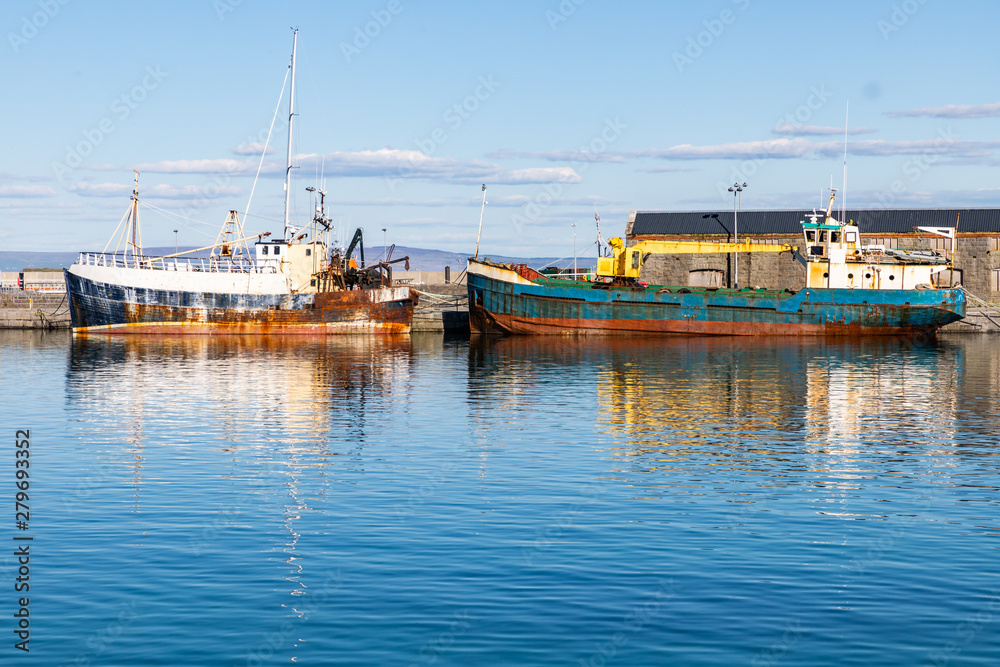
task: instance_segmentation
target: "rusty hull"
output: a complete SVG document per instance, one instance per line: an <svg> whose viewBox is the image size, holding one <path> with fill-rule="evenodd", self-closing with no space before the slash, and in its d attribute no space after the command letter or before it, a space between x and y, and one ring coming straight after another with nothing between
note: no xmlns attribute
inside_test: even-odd
<svg viewBox="0 0 1000 667"><path fill-rule="evenodd" d="M529 277L511 267L471 260L468 276L470 329L475 333L528 334L622 334L768 336L832 336L933 334L939 327L962 318L965 312L965 294L955 289L901 290L826 289L808 288L795 293L760 290L717 290L685 287L598 285L588 282Z"/></svg>
<svg viewBox="0 0 1000 667"><path fill-rule="evenodd" d="M407 287L401 287L301 294L268 295L189 293L166 290L146 290L99 283L66 272L74 333L213 334L335 334L359 333L409 334L417 294Z"/></svg>

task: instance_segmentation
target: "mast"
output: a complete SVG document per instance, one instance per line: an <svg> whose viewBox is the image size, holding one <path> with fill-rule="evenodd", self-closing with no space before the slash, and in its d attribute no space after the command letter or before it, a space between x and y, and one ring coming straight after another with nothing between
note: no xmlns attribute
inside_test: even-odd
<svg viewBox="0 0 1000 667"><path fill-rule="evenodd" d="M138 198L138 184L139 172L134 170L135 175L134 179L134 187L131 199L130 218L131 216L131 237L130 244L132 248L133 259L137 269L143 254L142 248L141 233L139 227Z"/></svg>
<svg viewBox="0 0 1000 667"><path fill-rule="evenodd" d="M298 28L293 29L293 45L290 68L291 68L291 78L289 102L288 131L288 135L286 165L285 196L284 209L284 232L283 236L286 241L289 241L291 232L289 215L290 207L290 184L292 165L292 148L294 105L295 71L295 63Z"/></svg>
<svg viewBox="0 0 1000 667"><path fill-rule="evenodd" d="M483 198L479 228L477 234L477 239L474 259L478 259L478 255L481 233L484 211L485 211L486 197L486 191L487 187L484 183L482 186Z"/></svg>

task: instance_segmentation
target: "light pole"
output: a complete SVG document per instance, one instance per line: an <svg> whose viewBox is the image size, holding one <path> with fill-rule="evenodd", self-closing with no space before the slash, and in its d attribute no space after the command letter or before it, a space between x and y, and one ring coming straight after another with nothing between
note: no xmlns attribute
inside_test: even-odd
<svg viewBox="0 0 1000 667"><path fill-rule="evenodd" d="M174 229L173 231L175 234L175 254L177 254L178 248L178 238L177 233L178 235L178 229Z"/></svg>
<svg viewBox="0 0 1000 667"><path fill-rule="evenodd" d="M387 261L386 253L387 249L386 234L386 228L382 228L383 234L383 261Z"/></svg>
<svg viewBox="0 0 1000 667"><path fill-rule="evenodd" d="M575 232L576 224L572 223L571 225L573 229L573 251L574 266L573 279L576 280L577 278L577 262L576 239L576 230Z"/></svg>
<svg viewBox="0 0 1000 667"><path fill-rule="evenodd" d="M738 229L737 218L738 204L741 204L741 193L744 188L748 187L746 181L741 185L737 182L727 190L734 193L734 227L733 232L734 238L734 242L738 244ZM738 251L734 253L735 260L734 265L734 288L739 290L738 273Z"/></svg>

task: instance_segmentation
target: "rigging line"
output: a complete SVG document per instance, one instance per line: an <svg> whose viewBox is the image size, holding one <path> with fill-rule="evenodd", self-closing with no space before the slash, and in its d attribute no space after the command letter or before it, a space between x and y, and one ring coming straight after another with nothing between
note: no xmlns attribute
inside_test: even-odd
<svg viewBox="0 0 1000 667"><path fill-rule="evenodd" d="M214 224L204 221L198 220L160 208L147 202L144 205L144 206L161 214L169 218L176 218L175 222L185 227L190 230L207 237L212 237L212 234L201 229L197 229L181 221L186 220L202 225L215 227Z"/></svg>
<svg viewBox="0 0 1000 667"><path fill-rule="evenodd" d="M247 218L251 217L256 218L267 221L281 224L282 220L265 216L258 215L245 213L244 217Z"/></svg>
<svg viewBox="0 0 1000 667"><path fill-rule="evenodd" d="M259 164L244 213L244 217L249 216L250 205L260 174L276 119L278 115L285 88L291 69L291 63L286 70L286 75L282 85L275 111L261 155Z"/></svg>
<svg viewBox="0 0 1000 667"><path fill-rule="evenodd" d="M574 258L572 255L557 259L556 262L557 263ZM588 249L591 245L596 245L596 241L584 246L580 246L581 249ZM577 255L579 258L579 251ZM537 270L539 269L534 269Z"/></svg>

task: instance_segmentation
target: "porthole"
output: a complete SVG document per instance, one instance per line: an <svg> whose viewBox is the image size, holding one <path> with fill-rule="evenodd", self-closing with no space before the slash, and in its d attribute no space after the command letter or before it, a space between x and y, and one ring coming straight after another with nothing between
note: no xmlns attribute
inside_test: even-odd
<svg viewBox="0 0 1000 667"><path fill-rule="evenodd" d="M891 281L895 279L895 277L894 275L890 275L889 278L890 282Z"/></svg>
<svg viewBox="0 0 1000 667"><path fill-rule="evenodd" d="M827 278L829 277L829 273L825 272L824 271L823 278Z"/></svg>
<svg viewBox="0 0 1000 667"><path fill-rule="evenodd" d="M853 273L850 273L847 275L848 279L853 280L854 276Z"/></svg>
<svg viewBox="0 0 1000 667"><path fill-rule="evenodd" d="M865 276L866 279L870 279L872 276L872 274L868 273L866 273Z"/></svg>

